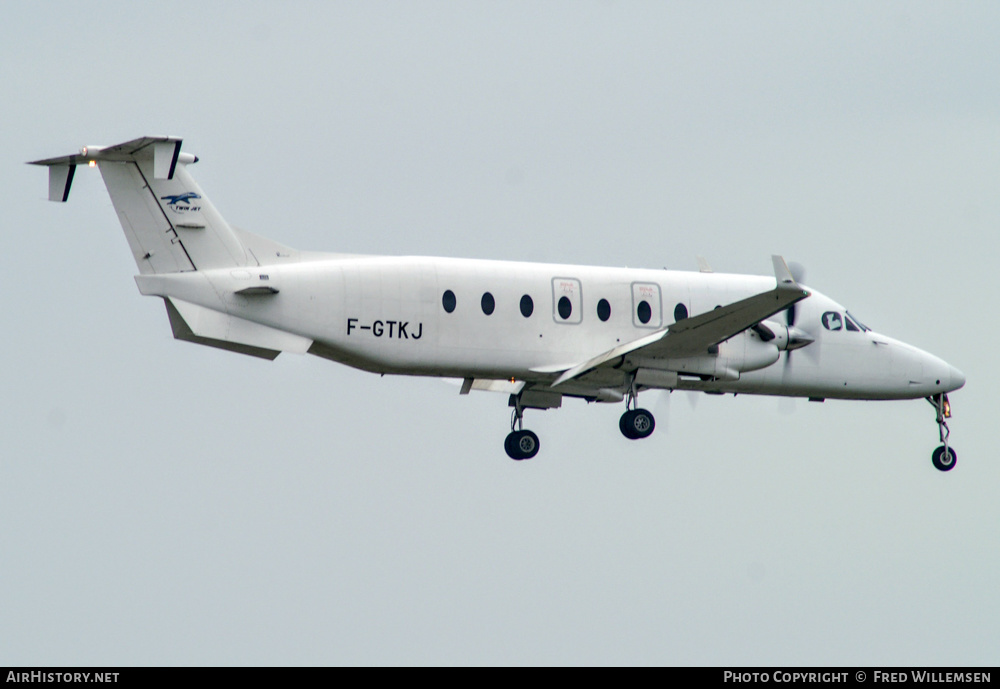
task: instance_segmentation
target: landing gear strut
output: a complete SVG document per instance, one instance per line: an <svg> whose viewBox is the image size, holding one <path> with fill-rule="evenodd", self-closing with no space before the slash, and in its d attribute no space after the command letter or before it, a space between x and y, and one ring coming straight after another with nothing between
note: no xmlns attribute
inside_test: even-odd
<svg viewBox="0 0 1000 689"><path fill-rule="evenodd" d="M626 397L626 410L620 419L619 426L622 433L626 438L634 440L648 437L655 430L655 421L653 416L647 409L635 408L637 403L637 395L633 378L629 386L629 390Z"/></svg>
<svg viewBox="0 0 1000 689"><path fill-rule="evenodd" d="M950 403L947 394L943 393L926 398L936 410L936 418L939 428L939 434L942 445L935 449L932 455L932 463L939 471L949 471L954 468L957 461L957 454L953 448L949 447L948 440L950 433L946 419L951 417Z"/></svg>
<svg viewBox="0 0 1000 689"><path fill-rule="evenodd" d="M539 440L536 434L529 430L523 430L523 418L524 408L520 403L520 399L516 399L511 422L511 432L507 436L504 443L504 447L509 457L517 461L533 458L539 451Z"/></svg>

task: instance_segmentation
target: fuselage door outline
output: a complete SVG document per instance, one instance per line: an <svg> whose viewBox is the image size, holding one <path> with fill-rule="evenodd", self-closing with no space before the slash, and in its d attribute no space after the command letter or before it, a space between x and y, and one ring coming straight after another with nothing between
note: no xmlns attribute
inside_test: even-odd
<svg viewBox="0 0 1000 689"><path fill-rule="evenodd" d="M656 283L646 282L633 282L631 286L632 300L632 318L634 326L642 328L659 328L662 324L662 303L660 286Z"/></svg>
<svg viewBox="0 0 1000 689"><path fill-rule="evenodd" d="M579 279L568 277L553 277L552 282L553 310L553 320L559 324L580 324L583 316L582 287Z"/></svg>

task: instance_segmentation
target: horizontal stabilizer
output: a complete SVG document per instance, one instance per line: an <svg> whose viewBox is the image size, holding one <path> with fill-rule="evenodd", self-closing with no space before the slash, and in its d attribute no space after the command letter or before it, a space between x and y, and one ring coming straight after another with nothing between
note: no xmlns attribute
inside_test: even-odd
<svg viewBox="0 0 1000 689"><path fill-rule="evenodd" d="M173 179L178 162L190 163L197 162L197 158L193 155L181 153L182 139L175 137L145 137L113 146L85 146L77 154L33 161L29 164L49 167L49 201L66 202L72 185L76 166L83 164L90 165L100 161L116 161L120 162L133 161L145 149L152 148L154 179Z"/></svg>
<svg viewBox="0 0 1000 689"><path fill-rule="evenodd" d="M84 146L78 153L52 158L31 161L29 164L45 166L65 166L88 165L93 162L105 161L132 162L138 158L152 158L155 179L172 179L178 162L189 164L198 161L196 156L181 153L182 139L178 137L166 137L144 137L111 146Z"/></svg>

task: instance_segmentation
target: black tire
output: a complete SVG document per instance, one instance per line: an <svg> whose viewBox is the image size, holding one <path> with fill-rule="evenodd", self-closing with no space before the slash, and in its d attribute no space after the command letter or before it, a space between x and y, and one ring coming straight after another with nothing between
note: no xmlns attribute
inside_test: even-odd
<svg viewBox="0 0 1000 689"><path fill-rule="evenodd" d="M632 430L632 419L635 413L631 410L628 410L621 416L619 424L621 433L627 438L633 440L637 439Z"/></svg>
<svg viewBox="0 0 1000 689"><path fill-rule="evenodd" d="M514 438L516 434L515 432L511 432L505 437L504 446L505 451L511 459L520 460L520 456L516 452L514 446Z"/></svg>
<svg viewBox="0 0 1000 689"><path fill-rule="evenodd" d="M935 449L932 455L932 462L935 468L941 471L946 472L952 470L955 466L957 462L957 454L952 446L947 448L948 452L946 456L945 451L945 446L943 445Z"/></svg>

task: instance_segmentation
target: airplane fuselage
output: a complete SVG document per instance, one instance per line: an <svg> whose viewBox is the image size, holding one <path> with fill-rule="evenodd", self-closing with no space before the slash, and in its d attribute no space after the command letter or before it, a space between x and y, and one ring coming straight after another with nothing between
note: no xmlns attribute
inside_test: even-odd
<svg viewBox="0 0 1000 689"><path fill-rule="evenodd" d="M144 293L173 297L312 340L322 356L371 372L541 382L593 354L674 324L678 316L698 314L772 288L775 279L763 276L423 257L347 256L285 265L188 272L137 278ZM935 356L870 330L849 329L847 309L814 290L798 306L797 321L816 341L800 351L783 352L773 362L755 370L745 370L746 361L737 362L738 380L720 380L681 372L676 388L739 393L853 399L905 399L926 397L956 388L961 374ZM720 345L717 357L729 358L749 335L743 333ZM237 291L263 283L278 291L267 296L241 296ZM608 372L597 385L621 386L620 376ZM834 331L823 325L823 314L837 314ZM653 364L669 371L669 361Z"/></svg>

